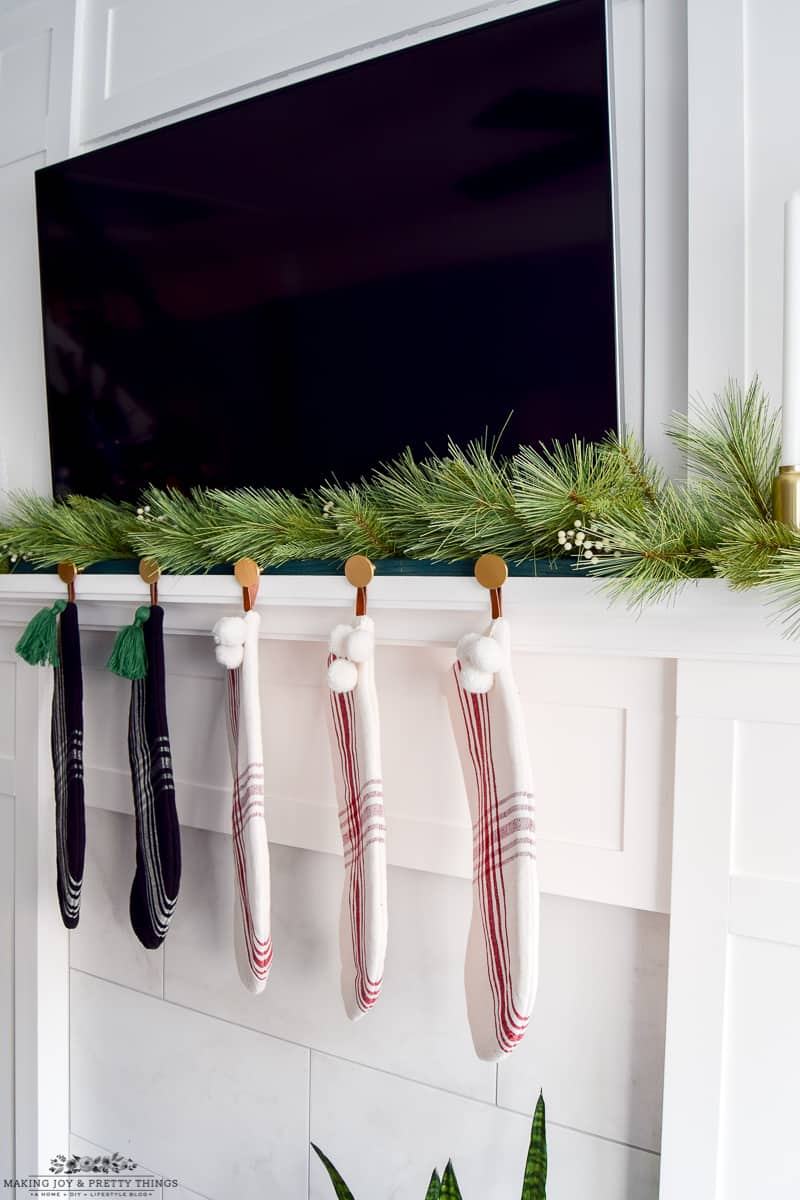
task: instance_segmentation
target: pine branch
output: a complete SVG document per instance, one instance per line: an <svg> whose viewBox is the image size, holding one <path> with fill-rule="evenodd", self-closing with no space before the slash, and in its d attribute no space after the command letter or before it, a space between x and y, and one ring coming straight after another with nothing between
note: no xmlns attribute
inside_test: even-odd
<svg viewBox="0 0 800 1200"><path fill-rule="evenodd" d="M527 557L531 551L524 527L517 514L511 489L509 463L495 456L485 440L471 443L463 450L451 443L445 456L432 455L418 463L408 449L400 458L377 471L372 481L386 512L386 527L394 541L408 557L441 561L474 558L488 550L512 558Z"/></svg>
<svg viewBox="0 0 800 1200"><path fill-rule="evenodd" d="M557 530L572 528L577 520L583 525L593 524L607 514L623 511L635 513L657 503L663 480L660 471L645 455L633 437L620 439L611 435L603 444L584 443L577 439L564 445L557 443L538 449L524 446L513 459L512 488L517 511L525 526L532 545L538 548L553 547Z"/></svg>
<svg viewBox="0 0 800 1200"><path fill-rule="evenodd" d="M80 569L108 559L133 558L137 556L131 540L135 522L135 506L76 496L57 501L30 493L16 492L8 496L0 533L0 540L6 548L4 552L12 564L21 559L38 566L53 566L62 561L72 561Z"/></svg>
<svg viewBox="0 0 800 1200"><path fill-rule="evenodd" d="M761 572L760 582L770 589L778 606L782 621L790 637L800 637L800 538L795 534L794 545L780 548L771 561Z"/></svg>
<svg viewBox="0 0 800 1200"><path fill-rule="evenodd" d="M361 554L376 559L397 556L400 551L383 511L379 490L370 482L363 481L359 484L346 487L333 483L323 485L316 494L323 516L331 522L336 534L340 557L344 559L354 554Z"/></svg>
<svg viewBox="0 0 800 1200"><path fill-rule="evenodd" d="M690 472L706 484L712 503L731 521L750 518L772 521L772 487L779 463L779 424L777 415L772 412L757 375L743 396L740 384L729 380L721 396L716 396L714 406L696 405L689 417L675 416L667 433L684 455Z"/></svg>
<svg viewBox="0 0 800 1200"><path fill-rule="evenodd" d="M597 521L592 528L593 536L609 540L613 556L597 557L584 565L594 575L608 578L607 589L614 598L621 597L635 608L674 595L685 582L715 575L709 552L719 543L719 522L705 489L700 487L679 488L667 483L661 491L657 507L621 511Z"/></svg>
<svg viewBox="0 0 800 1200"><path fill-rule="evenodd" d="M317 497L311 494L299 498L285 491L246 488L228 492L212 490L205 494L216 509L217 517L214 528L205 539L205 545L215 562L231 563L242 557L252 557L263 567L276 566L288 561L303 559L337 559L341 558L335 525L327 518Z"/></svg>
<svg viewBox="0 0 800 1200"><path fill-rule="evenodd" d="M717 575L726 579L730 587L738 591L759 585L779 562L782 550L800 550L800 538L791 527L773 520L765 521L752 518L742 518L731 526L724 529L717 547L708 553L709 560L713 565Z"/></svg>
<svg viewBox="0 0 800 1200"><path fill-rule="evenodd" d="M188 496L174 489L162 490L148 487L137 510L137 524L131 540L139 556L155 558L162 570L178 573L190 573L199 569L209 569L218 561L208 547L208 539L212 536L219 520L217 507L209 498L209 492L196 488Z"/></svg>

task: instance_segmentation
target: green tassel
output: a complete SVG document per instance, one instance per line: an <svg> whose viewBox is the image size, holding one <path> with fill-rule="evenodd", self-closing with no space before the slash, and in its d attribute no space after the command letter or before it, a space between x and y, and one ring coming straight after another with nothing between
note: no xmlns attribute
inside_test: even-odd
<svg viewBox="0 0 800 1200"><path fill-rule="evenodd" d="M118 634L110 657L107 664L108 669L119 676L132 680L139 680L146 677L148 665L142 624L149 618L151 610L149 605L139 607L136 611L133 624L122 628Z"/></svg>
<svg viewBox="0 0 800 1200"><path fill-rule="evenodd" d="M58 615L66 609L67 600L58 600L49 608L42 609L31 620L16 645L16 651L29 665L50 665L54 667L60 666L58 652Z"/></svg>

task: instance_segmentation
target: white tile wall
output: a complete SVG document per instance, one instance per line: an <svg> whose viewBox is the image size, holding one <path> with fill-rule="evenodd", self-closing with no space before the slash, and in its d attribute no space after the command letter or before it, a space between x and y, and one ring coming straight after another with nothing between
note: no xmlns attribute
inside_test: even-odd
<svg viewBox="0 0 800 1200"><path fill-rule="evenodd" d="M433 1166L441 1170L451 1156L465 1200L509 1200L521 1191L531 1119L312 1052L311 1075L311 1138L335 1163L356 1197L379 1197L383 1200L402 1200L424 1194ZM586 1200L655 1200L658 1188L658 1156L550 1124L548 1128L549 1163L547 1192L558 1200ZM330 1200L330 1185L321 1164L312 1161L310 1200Z"/></svg>
<svg viewBox="0 0 800 1200"><path fill-rule="evenodd" d="M73 970L71 1004L71 1125L77 1135L132 1156L162 1175L177 1177L185 1187L220 1200L296 1200L305 1193L308 1171L308 1051Z"/></svg>
<svg viewBox="0 0 800 1200"><path fill-rule="evenodd" d="M255 997L246 992L238 978L232 953L233 879L230 838L184 829L182 894L167 944L165 984L166 998L275 1035L471 1096L494 1101L495 1068L476 1059L469 1036L463 991L463 957L469 919L471 890L468 882L399 869L389 869L389 944L383 993L377 1007L355 1024L346 1019L339 992L338 921L343 866L339 857L278 846L271 847L274 963L266 991Z"/></svg>
<svg viewBox="0 0 800 1200"><path fill-rule="evenodd" d="M543 1088L551 1118L559 1123L649 1150L659 1150L663 1077L668 919L661 915L545 896L542 908L540 982L533 1019L523 1042L499 1070L498 1104L526 1113L532 1109L539 1087Z"/></svg>
<svg viewBox="0 0 800 1200"><path fill-rule="evenodd" d="M346 1021L339 996L337 925L342 866L337 856L272 846L274 965L265 993L253 998L239 982L232 953L233 879L230 839L223 835L183 828L183 876L180 900L163 954L165 1004L160 998L162 954L142 951L129 928L127 904L134 830L131 816L89 810L88 858L81 926L71 941L73 971L73 1130L76 1135L130 1154L160 1172L173 1172L184 1187L216 1200L229 1196L224 1171L207 1176L205 1160L195 1164L190 1151L199 1139L192 1123L196 1093L214 1092L212 1111L204 1115L203 1142L213 1140L212 1125L228 1158L244 1159L245 1193L258 1174L259 1151L277 1147L278 1133L238 1129L233 1119L249 1058L263 1046L276 1087L286 1090L288 1108L309 1103L336 1162L345 1154L359 1165L347 1114L374 1107L384 1128L376 1164L389 1154L393 1177L379 1194L411 1196L410 1146L430 1147L434 1156L461 1153L475 1194L496 1153L522 1142L499 1179L511 1186L522 1166L529 1118L540 1086L546 1094L551 1132L553 1194L564 1200L581 1200L592 1178L605 1198L654 1196L658 1156L659 1132L662 1079L667 917L550 896L543 897L540 993L529 1035L501 1070L476 1060L469 1038L463 992L463 956L470 909L470 886L466 881L398 868L390 868L390 938L384 994L375 1010L356 1024ZM189 1110L172 1140L158 1135L158 1120L168 1120L172 1092ZM302 1157L307 1132L296 1112L291 1117L292 1154ZM267 1082L255 1101L259 1112L268 1112L276 1097ZM201 1068L192 1058L207 1039L213 1060ZM313 1051L317 1082L308 1093L307 1046ZM370 1194L372 1168L362 1165L361 1195ZM420 1138L411 1110L433 1126ZM104 976L126 985L123 989L89 976ZM114 1046L120 1038L125 1044L118 1064ZM401 1134L396 1151L387 1145L394 1133ZM391 1115L396 1104L406 1105L402 1118Z"/></svg>
<svg viewBox="0 0 800 1200"><path fill-rule="evenodd" d="M171 1178L166 1186L155 1189L154 1195L157 1200L208 1200L201 1194L190 1190L184 1187L179 1183L175 1186ZM101 1147L94 1143L76 1135L72 1134L69 1140L69 1153L93 1158L102 1155L109 1155L115 1153L113 1148ZM161 1179L166 1178L159 1175L150 1167L145 1164L137 1163L137 1169L127 1176L130 1181L131 1176L144 1175ZM121 1178L126 1178L122 1173Z"/></svg>

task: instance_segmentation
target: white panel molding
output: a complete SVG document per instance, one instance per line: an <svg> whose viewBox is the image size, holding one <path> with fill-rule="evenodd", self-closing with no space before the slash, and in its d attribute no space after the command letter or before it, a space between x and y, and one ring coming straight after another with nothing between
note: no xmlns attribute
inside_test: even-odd
<svg viewBox="0 0 800 1200"><path fill-rule="evenodd" d="M644 0L645 98L644 206L645 222L644 370L646 386L643 443L673 477L681 475L682 459L666 434L664 425L674 410L686 413L689 387L687 325L688 284L687 73L687 23L686 0Z"/></svg>
<svg viewBox="0 0 800 1200"><path fill-rule="evenodd" d="M55 839L49 740L50 672L21 668L16 674L17 782L15 829L15 1009L16 1169L26 1173L47 1169L50 1156L63 1151L69 1130L69 1069L68 940L57 905L52 902L55 855Z"/></svg>
<svg viewBox="0 0 800 1200"><path fill-rule="evenodd" d="M546 892L654 911L668 910L674 686L673 664L656 659L627 659L622 671L612 659L532 654L524 649L515 653L515 669L530 733L538 805L537 828L541 885ZM392 865L468 879L472 878L472 834L443 694L453 649L378 644L377 673L382 706L387 813L391 829L386 852ZM325 720L324 647L320 642L271 638L263 646L261 670L270 839L277 843L339 855L341 850ZM173 756L180 821L187 827L230 833L229 779L224 728L222 674L213 657L211 639L168 636L167 657ZM126 744L128 687L104 670L110 647L109 635L83 630L87 804L129 815L131 806ZM294 739L306 747L301 760L290 749Z"/></svg>
<svg viewBox="0 0 800 1200"><path fill-rule="evenodd" d="M741 936L766 941L773 941L800 947L800 880L783 880L752 876L734 875L730 882L730 933Z"/></svg>
<svg viewBox="0 0 800 1200"><path fill-rule="evenodd" d="M46 151L51 158L63 158L69 150L70 97L72 88L73 44L75 0L37 0L0 16L0 166Z"/></svg>
<svg viewBox="0 0 800 1200"><path fill-rule="evenodd" d="M14 1171L14 1131L15 1123L14 1100L14 1024L13 1020L14 1000L14 887L15 875L14 852L14 797L0 796L0 965L0 1058L3 1068L0 1074L0 1164L4 1175Z"/></svg>
<svg viewBox="0 0 800 1200"><path fill-rule="evenodd" d="M679 715L677 733L666 1045L662 1135L661 1200L685 1200L686 1196L717 1198L718 1166L724 1041L725 995L728 934L729 876L734 746L732 725Z"/></svg>
<svg viewBox="0 0 800 1200"><path fill-rule="evenodd" d="M796 879L767 876L769 865L786 866L783 843L797 838L796 801L781 765L763 761L769 746L794 744L800 716L796 703L800 674L797 664L682 661L678 664L676 761L670 943L661 1184L661 1200L677 1200L691 1194L721 1200L726 1194L727 1165L739 1150L729 1144L730 1111L726 1107L728 1072L741 1065L729 1032L729 1013L742 1000L730 970L732 935L784 945L787 986L797 984L797 957L792 947L800 944L800 867ZM789 1086L786 1091L771 1088L761 1095L761 1118L774 1106L784 1109ZM794 1014L791 1029L781 1025L770 1032L772 1041L787 1042L794 1036ZM753 819L766 822L767 833L760 848L753 846ZM750 861L762 867L761 875L745 871ZM744 864L733 873L733 861Z"/></svg>
<svg viewBox="0 0 800 1200"><path fill-rule="evenodd" d="M473 6L461 0L414 0L376 5L368 0L353 0L344 7L335 0L319 0L299 6L288 0L279 0L267 6L254 0L239 0L234 11L209 3L199 6L191 0L88 0L83 34L85 63L80 140L86 143L166 117L177 120L188 109L202 111L234 98L238 99L381 53L538 6L548 0L494 0Z"/></svg>
<svg viewBox="0 0 800 1200"><path fill-rule="evenodd" d="M745 173L744 78L744 0L687 0L688 30L688 265L688 375L691 395L709 402L729 375L743 380L746 364Z"/></svg>

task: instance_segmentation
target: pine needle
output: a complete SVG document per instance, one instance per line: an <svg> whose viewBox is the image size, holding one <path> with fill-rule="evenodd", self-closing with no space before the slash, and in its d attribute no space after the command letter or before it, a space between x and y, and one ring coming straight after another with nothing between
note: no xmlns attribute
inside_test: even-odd
<svg viewBox="0 0 800 1200"><path fill-rule="evenodd" d="M99 561L137 557L131 538L135 524L135 509L133 505L118 504L105 500L73 496L57 501L30 493L16 492L8 495L0 539L8 556L14 555L37 566L53 566L68 559L81 569Z"/></svg>
<svg viewBox="0 0 800 1200"><path fill-rule="evenodd" d="M705 483L711 501L723 515L726 511L733 519L749 516L768 521L772 519L772 485L778 470L780 450L778 416L771 409L756 375L744 395L739 384L730 379L721 395L716 395L714 407L696 404L689 416L675 416L668 430L669 435L685 457L689 472Z"/></svg>

